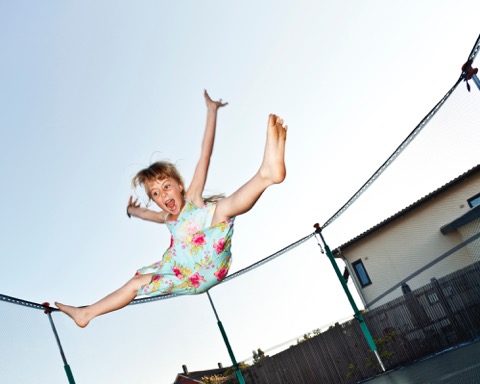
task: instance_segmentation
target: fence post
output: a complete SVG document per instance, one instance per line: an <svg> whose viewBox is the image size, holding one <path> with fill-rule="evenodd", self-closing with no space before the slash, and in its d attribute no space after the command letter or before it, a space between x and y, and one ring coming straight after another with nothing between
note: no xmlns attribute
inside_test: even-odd
<svg viewBox="0 0 480 384"><path fill-rule="evenodd" d="M455 327L456 331L460 337L460 342L467 338L467 333L461 323L457 319L455 314L450 306L449 302L442 289L438 281L435 277L431 279L431 283L434 290L439 300L440 305L444 308L448 319L451 324Z"/></svg>

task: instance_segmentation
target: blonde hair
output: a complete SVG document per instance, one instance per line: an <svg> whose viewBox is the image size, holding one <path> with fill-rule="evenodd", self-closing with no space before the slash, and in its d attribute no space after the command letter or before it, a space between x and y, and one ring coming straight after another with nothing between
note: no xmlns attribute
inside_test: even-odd
<svg viewBox="0 0 480 384"><path fill-rule="evenodd" d="M184 183L182 178L178 170L174 164L166 161L157 161L146 168L139 171L132 180L132 184L134 188L141 186L145 186L146 182L158 180L163 180L168 178L174 180L182 186L182 193L184 193ZM145 187L145 191L150 199L151 199L150 193Z"/></svg>
<svg viewBox="0 0 480 384"><path fill-rule="evenodd" d="M157 161L146 168L139 171L132 180L132 186L135 188L139 186L143 186L148 197L152 199L149 191L145 187L145 183L151 181L168 179L172 179L182 186L182 196L185 192L184 182L177 168L173 163L166 161ZM224 193L211 196L203 197L204 203L218 201L224 198Z"/></svg>

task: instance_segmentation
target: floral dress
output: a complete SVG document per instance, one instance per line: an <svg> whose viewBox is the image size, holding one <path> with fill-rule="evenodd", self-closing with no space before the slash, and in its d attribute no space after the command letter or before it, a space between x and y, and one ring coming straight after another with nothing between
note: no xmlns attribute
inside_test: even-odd
<svg viewBox="0 0 480 384"><path fill-rule="evenodd" d="M171 244L164 254L161 261L140 269L136 274L154 274L150 283L141 287L138 291L137 296L154 296L172 293L179 294L194 294L203 293L223 280L227 275L231 262L231 239L233 232L234 217L213 226L211 225L216 203L208 203L202 207L198 207L187 200L181 212L176 221L167 221L166 224L171 233Z"/></svg>

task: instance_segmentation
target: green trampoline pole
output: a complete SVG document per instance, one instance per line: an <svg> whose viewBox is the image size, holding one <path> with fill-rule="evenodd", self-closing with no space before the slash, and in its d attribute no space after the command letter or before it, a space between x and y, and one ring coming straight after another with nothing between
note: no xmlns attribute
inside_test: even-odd
<svg viewBox="0 0 480 384"><path fill-rule="evenodd" d="M75 384L75 381L71 370L66 359L58 334L51 315L52 310L49 307L49 303L43 303L42 305L46 308L44 312L46 315L47 313L52 329L52 330L56 339L62 359L64 364L64 368L68 379L69 384Z"/></svg>
<svg viewBox="0 0 480 384"><path fill-rule="evenodd" d="M360 327L370 348L374 353L380 365L381 369L385 372L385 368L383 363L378 353L376 345L360 311L359 310L349 290L345 280L342 275L340 270L329 247L326 243L322 234L320 225L318 223L313 226L316 228L315 233L319 235L324 245L325 251L333 267L342 286L355 313L354 317L358 320Z"/></svg>
<svg viewBox="0 0 480 384"><path fill-rule="evenodd" d="M230 357L235 370L235 373L239 383L241 384L245 384L245 381L242 374L238 364L235 358L234 354L223 326L219 318L212 300L210 296L208 291L207 290L207 295L211 305L214 313L217 320L217 323L227 348Z"/></svg>

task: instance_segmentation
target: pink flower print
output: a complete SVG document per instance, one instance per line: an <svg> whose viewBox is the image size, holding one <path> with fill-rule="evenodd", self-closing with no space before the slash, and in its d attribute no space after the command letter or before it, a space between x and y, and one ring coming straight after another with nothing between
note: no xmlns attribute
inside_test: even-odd
<svg viewBox="0 0 480 384"><path fill-rule="evenodd" d="M174 265L173 269L172 269L175 275L178 279L183 279L184 277L179 268L175 266Z"/></svg>
<svg viewBox="0 0 480 384"><path fill-rule="evenodd" d="M203 233L198 233L194 235L192 239L192 243L196 246L200 246L206 244L205 238L205 234Z"/></svg>
<svg viewBox="0 0 480 384"><path fill-rule="evenodd" d="M153 283L157 282L161 280L163 276L156 274L155 274L152 279L151 282Z"/></svg>
<svg viewBox="0 0 480 384"><path fill-rule="evenodd" d="M213 246L216 251L217 254L221 254L219 253L223 252L225 245L225 239L223 238L219 240L217 244L216 241Z"/></svg>
<svg viewBox="0 0 480 384"><path fill-rule="evenodd" d="M228 269L224 268L223 268L214 273L214 274L217 278L217 281L222 281L224 279L228 272Z"/></svg>
<svg viewBox="0 0 480 384"><path fill-rule="evenodd" d="M200 286L200 282L202 281L206 281L204 277L200 275L199 274L197 271L196 273L191 275L189 278L189 279L194 287L197 288Z"/></svg>
<svg viewBox="0 0 480 384"><path fill-rule="evenodd" d="M170 248L173 246L174 242L174 238L172 235L171 237L169 249Z"/></svg>

